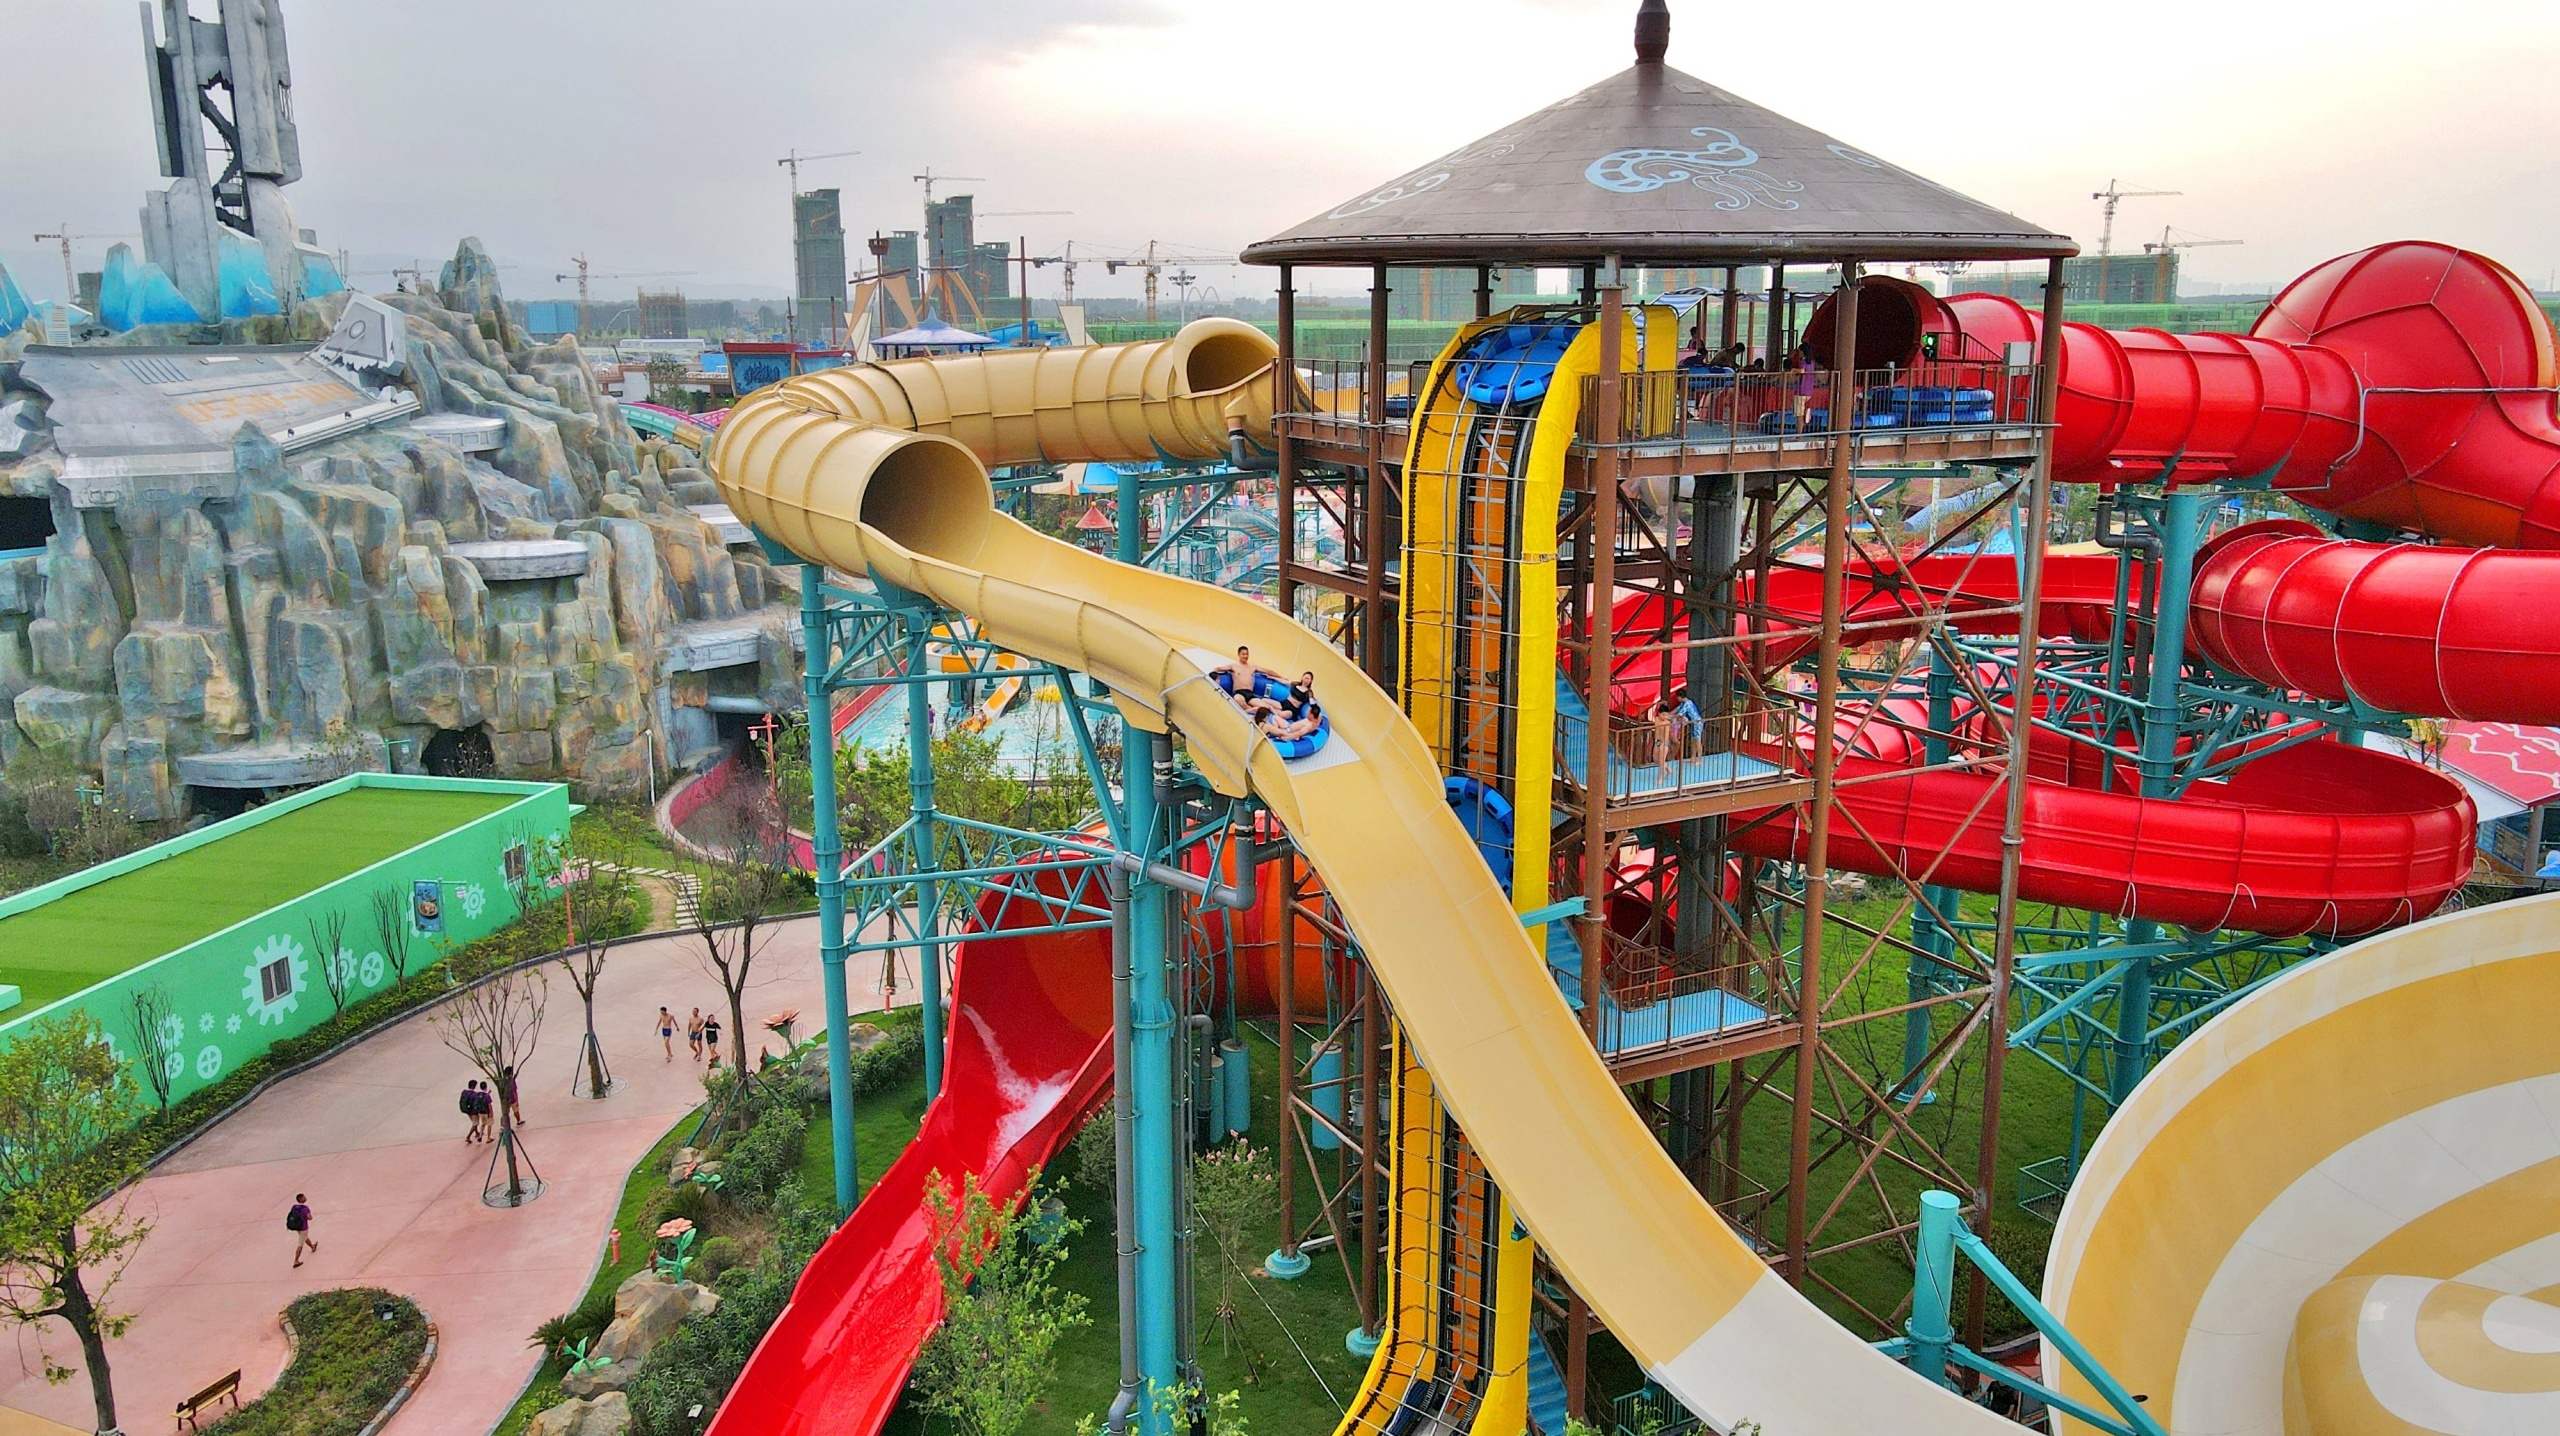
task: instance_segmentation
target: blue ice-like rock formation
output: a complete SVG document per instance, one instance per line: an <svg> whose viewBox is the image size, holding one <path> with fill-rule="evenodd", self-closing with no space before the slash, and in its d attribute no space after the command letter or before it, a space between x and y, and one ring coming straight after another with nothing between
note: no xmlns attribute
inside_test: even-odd
<svg viewBox="0 0 2560 1436"><path fill-rule="evenodd" d="M226 228L218 232L218 265L221 317L234 319L281 313L281 308L263 250L253 239Z"/></svg>
<svg viewBox="0 0 2560 1436"><path fill-rule="evenodd" d="M123 332L146 324L201 324L202 318L157 264L139 259L129 245L119 243L108 250L101 279L99 320L114 332Z"/></svg>
<svg viewBox="0 0 2560 1436"><path fill-rule="evenodd" d="M0 263L0 336L13 332L25 324L34 312L22 290L4 263Z"/></svg>

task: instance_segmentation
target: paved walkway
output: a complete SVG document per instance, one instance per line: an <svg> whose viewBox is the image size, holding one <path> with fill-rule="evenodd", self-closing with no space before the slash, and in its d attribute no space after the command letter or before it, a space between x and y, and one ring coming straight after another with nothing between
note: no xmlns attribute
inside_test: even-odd
<svg viewBox="0 0 2560 1436"><path fill-rule="evenodd" d="M288 1353L276 1318L291 1299L312 1289L375 1284L412 1296L440 1327L439 1356L427 1381L387 1428L387 1436L479 1436L506 1412L539 1360L526 1338L538 1323L575 1305L592 1279L627 1172L700 1097L699 1073L679 1035L672 1064L652 1030L656 1007L726 1009L691 935L650 939L614 949L597 995L597 1026L619 1088L601 1103L568 1095L582 1017L574 989L555 968L541 1044L524 1084L525 1145L549 1186L537 1202L510 1212L482 1205L488 1148L464 1144L454 1098L471 1071L420 1014L269 1090L161 1168L132 1194L156 1226L115 1291L114 1306L139 1316L110 1350L122 1424L134 1432L160 1429L177 1401L237 1366L244 1371L244 1400L271 1386ZM820 1025L822 1006L814 918L783 923L759 958L744 1008L751 1025L780 1008L798 1007L804 1034ZM84 1374L59 1387L44 1382L31 1335L21 1328L13 1350L0 1346L0 1405L90 1430L94 1418ZM294 1270L282 1215L297 1191L310 1194L320 1251ZM853 969L855 1013L879 1007L880 960L865 956ZM78 1366L77 1343L51 1322L45 1338L55 1358ZM901 1002L913 1002L912 966L899 982Z"/></svg>

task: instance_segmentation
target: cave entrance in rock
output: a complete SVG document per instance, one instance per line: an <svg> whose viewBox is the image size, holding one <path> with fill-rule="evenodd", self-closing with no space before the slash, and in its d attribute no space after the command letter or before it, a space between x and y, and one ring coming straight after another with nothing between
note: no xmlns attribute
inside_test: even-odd
<svg viewBox="0 0 2560 1436"><path fill-rule="evenodd" d="M186 807L190 816L212 821L221 821L239 816L265 803L271 796L268 790L261 788L228 787L190 784L186 788Z"/></svg>
<svg viewBox="0 0 2560 1436"><path fill-rule="evenodd" d="M0 496L0 556L22 551L42 549L56 530L50 500L42 497Z"/></svg>
<svg viewBox="0 0 2560 1436"><path fill-rule="evenodd" d="M439 730L427 741L421 753L421 768L427 776L443 777L485 778L494 776L496 771L493 745L484 724L460 730Z"/></svg>

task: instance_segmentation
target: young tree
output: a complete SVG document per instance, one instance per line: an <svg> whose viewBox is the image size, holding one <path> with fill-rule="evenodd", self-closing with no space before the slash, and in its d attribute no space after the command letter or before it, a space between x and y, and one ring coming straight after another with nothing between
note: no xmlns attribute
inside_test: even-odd
<svg viewBox="0 0 2560 1436"><path fill-rule="evenodd" d="M394 975L394 987L405 981L407 964L410 959L415 932L412 926L412 890L396 884L374 891L370 896L374 936Z"/></svg>
<svg viewBox="0 0 2560 1436"><path fill-rule="evenodd" d="M114 1431L118 1425L106 1341L123 1333L132 1319L109 1306L114 1287L151 1226L131 1210L127 1185L143 1171L140 1154L125 1144L101 1141L134 1120L139 1099L95 1019L76 1011L67 1017L38 1020L0 1051L0 1319L31 1327L56 1318L69 1326L80 1345L93 1399L97 1431ZM59 1384L73 1373L43 1351L40 1332L38 1346L47 1380Z"/></svg>
<svg viewBox="0 0 2560 1436"><path fill-rule="evenodd" d="M1247 1384L1258 1384L1258 1356L1244 1336L1240 1315L1232 1300L1232 1281L1249 1238L1263 1232L1271 1222L1276 1202L1276 1178L1268 1151L1240 1141L1228 1148L1208 1151L1194 1161L1192 1169L1192 1207L1199 1222L1220 1248L1218 1317L1223 1351L1233 1342L1244 1347Z"/></svg>
<svg viewBox="0 0 2560 1436"><path fill-rule="evenodd" d="M507 969L460 992L438 1007L431 1018L443 1043L478 1069L498 1095L499 1143L492 1162L503 1159L507 1170L503 1205L514 1207L529 1201L540 1192L538 1175L528 1184L512 1098L537 1045L548 997L548 978L540 967Z"/></svg>
<svg viewBox="0 0 2560 1436"><path fill-rule="evenodd" d="M307 918L306 927L325 990L333 1004L333 1015L342 1013L351 994L356 965L353 954L344 946L348 917L342 909L334 908Z"/></svg>
<svg viewBox="0 0 2560 1436"><path fill-rule="evenodd" d="M134 1062L163 1113L167 1110L175 1072L174 1059L184 1035L183 1020L179 1018L166 987L156 983L137 986L128 993L127 1019L134 1046Z"/></svg>
<svg viewBox="0 0 2560 1436"><path fill-rule="evenodd" d="M620 928L643 899L626 865L607 862L592 853L582 861L565 862L561 867L560 900L564 941L558 960L581 1000L584 1023L579 1061L587 1096L598 1099L610 1094L615 1082L606 1066L596 1028L594 1006L596 988L605 966L609 935Z"/></svg>
<svg viewBox="0 0 2560 1436"><path fill-rule="evenodd" d="M705 972L721 985L729 1011L728 1034L733 1050L733 1069L742 1083L749 1080L747 1024L744 1019L744 998L755 962L772 939L772 921L789 910L798 894L798 882L780 845L778 820L767 826L768 809L742 815L705 847L712 859L706 864L692 927Z"/></svg>
<svg viewBox="0 0 2560 1436"><path fill-rule="evenodd" d="M1025 1240L1028 1206L999 1206L969 1174L959 1192L938 1172L927 1183L935 1238L933 1249L944 1295L945 1317L917 1357L914 1380L928 1410L947 1415L966 1436L1014 1436L1056 1379L1056 1345L1064 1332L1089 1324L1083 1296L1058 1290L1054 1277L1076 1225L1046 1244Z"/></svg>

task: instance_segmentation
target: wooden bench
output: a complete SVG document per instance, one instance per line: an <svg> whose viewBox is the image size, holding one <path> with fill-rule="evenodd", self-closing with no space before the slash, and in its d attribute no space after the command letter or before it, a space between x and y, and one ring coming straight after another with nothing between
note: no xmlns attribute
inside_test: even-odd
<svg viewBox="0 0 2560 1436"><path fill-rule="evenodd" d="M236 1369L195 1394L179 1402L176 1407L176 1419L181 1426L188 1429L199 1429L199 1416L205 1409L227 1398L235 1411L239 1406L237 1391L243 1376L242 1370Z"/></svg>

